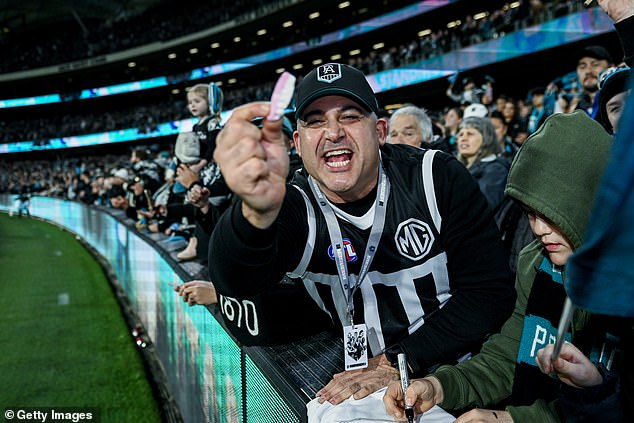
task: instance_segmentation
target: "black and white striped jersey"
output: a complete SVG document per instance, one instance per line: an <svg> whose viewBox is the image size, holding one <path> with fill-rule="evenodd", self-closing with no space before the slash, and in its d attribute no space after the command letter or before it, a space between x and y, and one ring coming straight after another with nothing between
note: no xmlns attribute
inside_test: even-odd
<svg viewBox="0 0 634 423"><path fill-rule="evenodd" d="M391 186L383 232L370 270L354 294L354 323L366 323L370 335L368 339L373 355L378 355L389 345L415 331L424 324L425 318L444 306L451 296L447 265L447 256L441 244L439 235L442 225L442 219L438 210L433 188L432 163L436 151L428 150L421 164L412 167L408 175L391 173L389 178ZM345 325L349 324L347 309L347 287L341 284L332 250L325 219L314 197L302 181L296 181L295 187L302 193L308 212L308 238L301 262L289 274L302 278L308 291L321 308L330 313L333 320ZM331 203L340 226L344 243L351 286L357 285L357 279L374 217L376 204L374 203L362 217L352 216Z"/></svg>
<svg viewBox="0 0 634 423"><path fill-rule="evenodd" d="M452 361L465 352L478 347L487 334L497 329L510 314L514 301L514 290L507 263L507 257L486 201L468 172L457 160L441 152L387 144L381 148L381 160L391 186L386 212L386 218L378 247L368 273L354 294L354 322L367 324L369 345L373 356L396 344L407 353L413 370L424 371L433 364ZM214 233L210 258L210 274L219 291L236 296L255 293L280 280L284 274L301 277L310 295L322 309L329 313L334 323L342 326L349 324L346 308L346 295L340 281L324 216L312 193L305 173L299 173L287 188L286 199L275 226L264 231L254 228L242 217L239 205L225 215ZM374 218L375 206L371 206L363 216L354 216L331 203L340 227L345 248L350 283L354 284L359 273Z"/></svg>

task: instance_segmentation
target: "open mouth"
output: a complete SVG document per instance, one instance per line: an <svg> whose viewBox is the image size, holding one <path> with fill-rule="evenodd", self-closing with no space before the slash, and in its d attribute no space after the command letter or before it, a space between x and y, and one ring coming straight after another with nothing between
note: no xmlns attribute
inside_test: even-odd
<svg viewBox="0 0 634 423"><path fill-rule="evenodd" d="M349 164L351 160L352 156L352 151L345 149L336 150L330 151L325 154L325 162L327 166L335 168L340 168L345 166Z"/></svg>

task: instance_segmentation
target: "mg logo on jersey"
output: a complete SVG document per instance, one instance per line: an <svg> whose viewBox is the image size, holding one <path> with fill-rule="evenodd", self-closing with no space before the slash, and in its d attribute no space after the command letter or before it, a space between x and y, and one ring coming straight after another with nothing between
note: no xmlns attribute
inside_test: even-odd
<svg viewBox="0 0 634 423"><path fill-rule="evenodd" d="M341 68L339 64L327 64L321 66L317 68L317 80L322 82L331 83L336 80L341 78L342 76L341 72Z"/></svg>
<svg viewBox="0 0 634 423"><path fill-rule="evenodd" d="M412 260L418 261L428 254L434 241L434 237L428 224L417 219L411 218L399 224L395 237L395 243L400 254Z"/></svg>
<svg viewBox="0 0 634 423"><path fill-rule="evenodd" d="M352 244L348 238L343 238L343 249L345 256L346 262L355 262L358 258L356 253ZM335 255L334 250L332 244L328 248L328 254L331 259L335 261Z"/></svg>

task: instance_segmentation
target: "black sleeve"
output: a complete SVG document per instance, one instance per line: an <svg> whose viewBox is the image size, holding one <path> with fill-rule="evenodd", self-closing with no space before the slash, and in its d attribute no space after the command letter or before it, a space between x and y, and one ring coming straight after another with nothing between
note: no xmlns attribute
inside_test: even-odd
<svg viewBox="0 0 634 423"><path fill-rule="evenodd" d="M451 297L443 307L428 317L424 325L396 346L408 354L410 366L416 375L424 375L429 368L441 363L451 362L464 353L478 349L487 335L496 331L510 315L513 309L516 296L511 273L508 264L508 255L501 242L500 235L486 200L466 168L449 155L437 154L434 163L434 183L437 200L442 220L440 239L447 254Z"/></svg>
<svg viewBox="0 0 634 423"><path fill-rule="evenodd" d="M196 208L195 217L196 222L200 225L201 229L208 235L212 233L217 224L219 220L221 215L228 209L234 200L233 195L224 202L217 206L210 204L207 213L203 213L199 208Z"/></svg>
<svg viewBox="0 0 634 423"><path fill-rule="evenodd" d="M135 220L137 220L137 208L132 206L129 206L129 207L125 209L125 215L129 218Z"/></svg>
<svg viewBox="0 0 634 423"><path fill-rule="evenodd" d="M213 161L213 155L215 151L216 145L216 140L219 133L220 129L216 128L208 132L207 137L207 147L202 158L209 162Z"/></svg>
<svg viewBox="0 0 634 423"><path fill-rule="evenodd" d="M630 67L634 67L634 16L632 16L614 25L620 40L621 44L624 54L624 60L626 64Z"/></svg>
<svg viewBox="0 0 634 423"><path fill-rule="evenodd" d="M236 201L227 212L222 214L212 234L209 252L209 272L211 279L219 293L226 296L242 298L261 293L274 283L281 281L285 273L294 269L301 259L307 238L308 228L306 207L300 193L294 188L287 184L287 193L278 219L270 228L263 230L253 227L241 214L242 201Z"/></svg>
<svg viewBox="0 0 634 423"><path fill-rule="evenodd" d="M577 388L562 383L558 397L560 402L563 413L567 421L580 422L596 422L600 421L621 422L627 421L621 396L621 390L620 379L616 373L608 371L601 365L598 368L603 378L603 383L594 387Z"/></svg>

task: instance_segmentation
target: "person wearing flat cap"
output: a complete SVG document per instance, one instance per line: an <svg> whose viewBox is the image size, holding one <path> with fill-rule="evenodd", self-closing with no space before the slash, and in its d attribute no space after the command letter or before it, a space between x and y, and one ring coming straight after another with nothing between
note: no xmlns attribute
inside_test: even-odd
<svg viewBox="0 0 634 423"><path fill-rule="evenodd" d="M405 353L411 374L422 375L442 363L453 363L478 349L488 334L496 330L512 311L515 295L507 256L486 200L466 168L454 158L439 151L387 143L387 120L376 117L379 107L374 93L363 73L345 64L328 63L311 70L297 88L295 144L304 166L287 185L288 156L282 135L282 122L265 119L260 129L251 123L254 118L268 115L270 104L262 101L237 107L219 135L215 156L229 187L240 199L221 218L211 238L209 261L210 276L220 294L241 298L267 291L285 276L300 277L314 302L326 312L341 337L344 366L317 394L320 403L338 404L353 396L361 399L399 377L394 367L398 353Z"/></svg>

